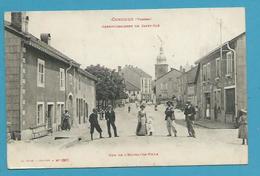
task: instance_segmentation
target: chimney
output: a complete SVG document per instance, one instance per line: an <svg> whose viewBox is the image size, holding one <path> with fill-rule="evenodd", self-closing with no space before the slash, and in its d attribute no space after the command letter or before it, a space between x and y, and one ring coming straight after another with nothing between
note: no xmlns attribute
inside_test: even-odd
<svg viewBox="0 0 260 176"><path fill-rule="evenodd" d="M51 36L50 33L42 33L40 36L41 41L42 41L47 44L50 45Z"/></svg>
<svg viewBox="0 0 260 176"><path fill-rule="evenodd" d="M182 66L180 66L179 70L182 72Z"/></svg>
<svg viewBox="0 0 260 176"><path fill-rule="evenodd" d="M175 69L171 67L170 70L173 71Z"/></svg>
<svg viewBox="0 0 260 176"><path fill-rule="evenodd" d="M27 14L24 12L12 12L11 15L11 25L19 31L23 32L28 33L28 27L29 17L25 15Z"/></svg>

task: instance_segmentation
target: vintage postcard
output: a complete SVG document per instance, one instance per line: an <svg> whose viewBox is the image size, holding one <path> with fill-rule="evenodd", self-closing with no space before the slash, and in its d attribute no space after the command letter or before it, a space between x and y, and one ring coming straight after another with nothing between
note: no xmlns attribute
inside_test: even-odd
<svg viewBox="0 0 260 176"><path fill-rule="evenodd" d="M4 20L4 35L6 78L7 160L9 169L44 168L112 167L206 165L247 164L248 160L246 54L245 8L194 8L190 9L110 10L6 12Z"/></svg>

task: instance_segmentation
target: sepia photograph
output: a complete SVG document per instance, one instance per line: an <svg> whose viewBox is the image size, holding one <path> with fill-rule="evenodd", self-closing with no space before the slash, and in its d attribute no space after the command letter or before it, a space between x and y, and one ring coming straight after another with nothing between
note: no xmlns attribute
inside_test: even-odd
<svg viewBox="0 0 260 176"><path fill-rule="evenodd" d="M179 166L202 165L235 165L248 164L247 86L246 33L245 8L190 8L168 9L109 10L41 11L12 11L4 13L4 41L6 100L7 165L9 169L52 168L132 167L145 166Z"/></svg>

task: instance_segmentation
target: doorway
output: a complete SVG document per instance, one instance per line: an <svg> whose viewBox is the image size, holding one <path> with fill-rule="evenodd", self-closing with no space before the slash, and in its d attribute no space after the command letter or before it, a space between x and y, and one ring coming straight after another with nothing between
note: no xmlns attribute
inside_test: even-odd
<svg viewBox="0 0 260 176"><path fill-rule="evenodd" d="M54 110L54 104L52 103L48 103L47 106L47 127L48 129L52 129L53 128L53 124Z"/></svg>
<svg viewBox="0 0 260 176"><path fill-rule="evenodd" d="M207 119L211 119L210 113L211 105L210 93L205 93L205 118Z"/></svg>
<svg viewBox="0 0 260 176"><path fill-rule="evenodd" d="M226 89L225 92L225 112L226 116L231 116L232 120L231 118L232 122L234 122L235 112L236 112L235 103L235 88L229 88L231 89Z"/></svg>

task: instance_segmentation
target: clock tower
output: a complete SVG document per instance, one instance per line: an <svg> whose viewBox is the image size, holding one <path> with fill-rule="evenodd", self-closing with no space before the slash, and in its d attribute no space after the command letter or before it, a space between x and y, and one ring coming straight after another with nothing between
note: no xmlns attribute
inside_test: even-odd
<svg viewBox="0 0 260 176"><path fill-rule="evenodd" d="M161 45L159 55L157 57L155 67L155 78L156 80L160 77L168 72L168 65L166 61L167 61L165 56L164 53L162 46Z"/></svg>

